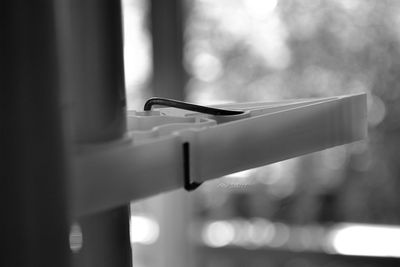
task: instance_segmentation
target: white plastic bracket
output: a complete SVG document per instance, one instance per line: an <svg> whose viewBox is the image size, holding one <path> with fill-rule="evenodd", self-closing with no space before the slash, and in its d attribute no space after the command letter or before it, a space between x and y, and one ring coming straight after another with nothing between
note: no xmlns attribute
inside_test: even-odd
<svg viewBox="0 0 400 267"><path fill-rule="evenodd" d="M247 103L223 105L218 107L227 109L244 110L244 114L225 116L213 116L172 108L163 108L153 111L138 112L128 111L128 129L126 138L109 144L97 145L79 152L74 159L75 171L73 213L80 215L106 209L170 190L180 188L193 189L200 183L232 173L268 164L362 139L367 136L366 94L356 94L344 96L314 99L291 100L276 102Z"/></svg>

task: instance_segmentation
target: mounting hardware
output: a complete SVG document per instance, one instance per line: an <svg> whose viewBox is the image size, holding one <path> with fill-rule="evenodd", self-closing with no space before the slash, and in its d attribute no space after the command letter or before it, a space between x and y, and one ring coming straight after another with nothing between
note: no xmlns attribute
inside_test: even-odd
<svg viewBox="0 0 400 267"><path fill-rule="evenodd" d="M184 142L186 143L183 143L183 161L184 181L184 189L187 191L192 191L199 187L202 183L201 182L197 182L191 181L190 170L190 145L188 142Z"/></svg>
<svg viewBox="0 0 400 267"><path fill-rule="evenodd" d="M245 111L234 110L230 110L215 108L199 105L194 104L180 101L171 99L158 97L154 97L147 100L144 106L144 110L146 111L150 111L153 105L159 105L177 108L207 114L218 116L227 116L243 114L244 112Z"/></svg>

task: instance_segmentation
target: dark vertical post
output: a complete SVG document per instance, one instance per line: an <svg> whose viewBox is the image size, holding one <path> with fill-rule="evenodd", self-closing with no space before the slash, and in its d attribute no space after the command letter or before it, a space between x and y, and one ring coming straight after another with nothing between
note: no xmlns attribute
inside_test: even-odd
<svg viewBox="0 0 400 267"><path fill-rule="evenodd" d="M66 1L58 0L60 42L63 62L63 87L70 92L71 106L73 112L71 121L73 136L77 146L82 146L115 140L122 137L125 132L125 90L124 85L121 4L119 0L72 0ZM82 230L83 242L82 248L73 255L74 266L81 267L126 267L131 266L131 252L129 230L129 205L94 214L89 214L76 219Z"/></svg>
<svg viewBox="0 0 400 267"><path fill-rule="evenodd" d="M151 17L150 22L152 36L153 54L153 95L181 100L185 100L185 93L184 89L187 79L187 75L183 66L184 39L183 37L185 16L184 15L184 1L180 0L151 0ZM193 258L192 247L187 237L184 233L188 233L188 225L190 204L190 200L186 192L180 191L175 192L160 196L154 199L159 206L159 210L155 213L160 223L160 237L154 248L160 252L157 258L159 264L163 266L193 266Z"/></svg>
<svg viewBox="0 0 400 267"><path fill-rule="evenodd" d="M155 96L167 97L179 100L184 100L185 96L184 89L187 77L183 65L183 29L184 21L182 0L167 0L163 1L151 0L151 27L153 51L153 92Z"/></svg>
<svg viewBox="0 0 400 267"><path fill-rule="evenodd" d="M0 123L1 127L1 159L0 178L1 220L0 224L1 234L1 247L0 266L15 266L66 267L70 266L70 256L68 238L69 234L67 163L61 101L62 97L59 81L58 57L56 37L54 6L54 0L31 1L27 0L16 0L2 3L0 8L1 48L1 81L0 97L2 110Z"/></svg>

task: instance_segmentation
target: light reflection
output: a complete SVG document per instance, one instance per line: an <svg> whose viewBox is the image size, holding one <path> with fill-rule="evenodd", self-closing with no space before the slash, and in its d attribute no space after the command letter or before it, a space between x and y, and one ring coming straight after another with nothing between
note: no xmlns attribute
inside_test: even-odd
<svg viewBox="0 0 400 267"><path fill-rule="evenodd" d="M327 238L327 242L334 253L349 255L351 255L385 257L400 257L399 241L400 239L400 227L378 225L356 224L345 224L337 227L331 231Z"/></svg>
<svg viewBox="0 0 400 267"><path fill-rule="evenodd" d="M81 228L78 223L73 223L70 230L69 240L70 246L71 251L75 253L79 252L82 248L83 244L83 237Z"/></svg>
<svg viewBox="0 0 400 267"><path fill-rule="evenodd" d="M236 219L232 220L215 221L205 224L202 231L202 240L205 245L212 247L235 246L243 247L251 249L252 248L263 247L280 248L286 246L289 240L290 234L290 229L287 225L280 223L272 223L265 219L259 218L255 218L251 220Z"/></svg>
<svg viewBox="0 0 400 267"><path fill-rule="evenodd" d="M232 179L246 179L250 177L254 172L255 170L253 169L249 169L251 170L247 170L234 173L224 176L225 178Z"/></svg>
<svg viewBox="0 0 400 267"><path fill-rule="evenodd" d="M229 244L234 240L235 232L235 231L231 223L224 221L217 221L209 224L204 227L202 235L203 239L203 240L208 246L213 247L220 247L225 246Z"/></svg>
<svg viewBox="0 0 400 267"><path fill-rule="evenodd" d="M148 245L154 243L155 243L159 236L159 227L158 223L154 220L145 216L139 216L135 215L137 216L131 216L130 225L130 233L131 243L134 243Z"/></svg>
<svg viewBox="0 0 400 267"><path fill-rule="evenodd" d="M263 218L255 218L248 220L244 219L240 219L213 221L208 223L203 227L202 236L203 243L208 246L213 247L235 246L250 249L256 248L277 249L287 249L293 251L310 251L323 252L331 254L383 257L400 257L400 251L398 248L398 243L400 239L400 227L384 225L352 224L339 224L328 227L317 226L313 225L297 226L290 226L286 224L278 222L272 222Z"/></svg>

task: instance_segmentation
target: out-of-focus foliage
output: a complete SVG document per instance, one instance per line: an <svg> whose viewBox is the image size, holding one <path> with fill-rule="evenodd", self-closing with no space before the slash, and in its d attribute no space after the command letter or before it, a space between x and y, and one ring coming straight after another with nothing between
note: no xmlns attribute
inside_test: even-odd
<svg viewBox="0 0 400 267"><path fill-rule="evenodd" d="M349 221L400 224L400 218L400 52L400 2L395 0L334 0L330 1L314 0L193 0L187 2L189 13L186 32L186 69L192 75L186 90L190 100L201 102L234 101L262 101L286 98L298 98L328 96L360 92L368 92L369 124L369 139L361 142L255 170L245 179L226 178L224 183L247 185L242 187L210 185L205 187L198 195L201 215L206 217L257 216L299 224L339 221Z"/></svg>

